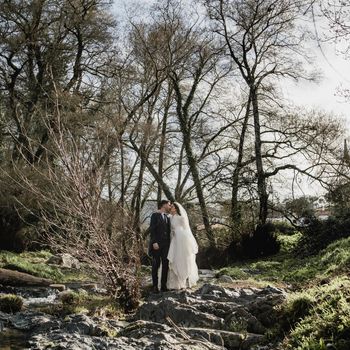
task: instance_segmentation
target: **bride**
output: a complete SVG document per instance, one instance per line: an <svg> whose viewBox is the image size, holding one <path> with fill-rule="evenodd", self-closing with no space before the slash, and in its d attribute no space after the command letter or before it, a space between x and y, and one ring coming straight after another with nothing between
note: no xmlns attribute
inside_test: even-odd
<svg viewBox="0 0 350 350"><path fill-rule="evenodd" d="M195 259L198 252L198 245L191 231L187 214L184 208L179 203L174 202L170 210L171 218L171 241L169 251L167 257L169 261L169 270L167 282L167 289L181 289L194 286L199 279L198 270Z"/></svg>

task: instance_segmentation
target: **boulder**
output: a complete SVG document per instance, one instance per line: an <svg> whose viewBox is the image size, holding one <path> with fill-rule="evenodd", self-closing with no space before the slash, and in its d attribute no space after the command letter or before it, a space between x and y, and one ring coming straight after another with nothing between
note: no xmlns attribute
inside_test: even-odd
<svg viewBox="0 0 350 350"><path fill-rule="evenodd" d="M67 253L61 253L63 254L59 254L51 256L47 261L48 264L57 265L67 268L72 268L79 269L80 267L80 263L78 259Z"/></svg>
<svg viewBox="0 0 350 350"><path fill-rule="evenodd" d="M233 283L234 281L234 279L230 276L226 275L222 275L218 278L218 282L225 283Z"/></svg>
<svg viewBox="0 0 350 350"><path fill-rule="evenodd" d="M137 313L137 318L154 322L161 323L167 322L167 317L171 317L169 318L178 325L184 327L202 327L218 329L223 327L224 320L221 318L211 314L198 311L194 306L183 304L171 298L167 298L159 302L152 301L144 304L140 307Z"/></svg>
<svg viewBox="0 0 350 350"><path fill-rule="evenodd" d="M196 328L190 328L186 330L187 334L194 338L203 338L208 340L213 343L222 348L223 346L228 349L250 350L252 346L259 344L263 341L264 337L261 335L246 333L233 332L220 330L216 330Z"/></svg>
<svg viewBox="0 0 350 350"><path fill-rule="evenodd" d="M113 349L129 350L133 349L148 350L208 350L270 350L276 348L271 344L266 345L266 340L264 336L267 327L276 323L274 307L284 300L285 294L283 290L274 287L258 288L227 288L213 284L205 284L197 290L183 290L148 295L135 314L129 316L126 321L119 321L102 317L91 317L81 314L72 314L63 318L34 311L29 309L13 314L0 313L0 325L17 330L24 331L28 334L30 348L37 349L69 349L73 350L96 349Z"/></svg>

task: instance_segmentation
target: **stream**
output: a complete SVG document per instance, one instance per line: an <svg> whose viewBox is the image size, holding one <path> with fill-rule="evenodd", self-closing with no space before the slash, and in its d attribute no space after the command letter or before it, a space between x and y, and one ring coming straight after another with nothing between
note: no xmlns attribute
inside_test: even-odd
<svg viewBox="0 0 350 350"><path fill-rule="evenodd" d="M0 332L0 350L22 350L28 347L28 343L29 335L25 332L13 329L4 328L2 332Z"/></svg>
<svg viewBox="0 0 350 350"><path fill-rule="evenodd" d="M40 307L51 305L58 303L58 296L60 292L56 289L48 287L8 287L0 286L0 293L15 294L23 298L23 310L34 311ZM0 311L0 350L17 350L30 349L28 342L30 336L30 332L23 330L13 328L12 326L10 329L2 319ZM76 290L90 284L79 282L74 282L65 284L67 290Z"/></svg>

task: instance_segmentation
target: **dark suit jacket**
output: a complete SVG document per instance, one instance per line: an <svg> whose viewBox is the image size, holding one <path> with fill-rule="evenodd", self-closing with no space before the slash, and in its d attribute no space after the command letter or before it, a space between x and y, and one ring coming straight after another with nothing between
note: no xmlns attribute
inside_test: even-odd
<svg viewBox="0 0 350 350"><path fill-rule="evenodd" d="M168 248L170 244L170 230L171 232L170 224L170 220L171 219L167 218L166 223L161 214L160 212L156 212L151 215L150 229L150 234L149 253L152 254L153 249L152 245L155 243L159 243L158 244L161 249L164 248Z"/></svg>

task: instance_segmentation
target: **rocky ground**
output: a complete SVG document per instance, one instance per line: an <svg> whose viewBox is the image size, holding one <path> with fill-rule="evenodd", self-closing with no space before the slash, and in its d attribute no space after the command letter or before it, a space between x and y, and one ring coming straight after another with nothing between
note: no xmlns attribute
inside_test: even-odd
<svg viewBox="0 0 350 350"><path fill-rule="evenodd" d="M284 290L272 287L258 288L234 288L222 287L216 279L207 271L203 271L201 276L204 283L200 288L192 290L172 291L159 294L151 294L145 297L144 301L135 314L131 315L125 320L121 321L98 317L91 317L81 314L75 314L62 318L35 311L35 308L27 306L25 310L14 314L0 313L0 328L4 334L8 332L17 332L14 337L18 345L7 349L120 349L161 349L165 350L196 349L274 349L273 344L268 344L264 336L267 328L272 326L276 320L274 307L282 302L285 298ZM53 290L45 289L47 294L44 299L54 302L55 298L60 292ZM28 289L26 295L22 290L22 295L28 298ZM40 300L40 294L35 297Z"/></svg>

